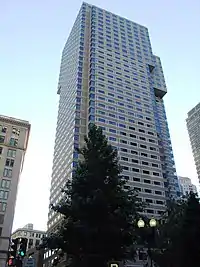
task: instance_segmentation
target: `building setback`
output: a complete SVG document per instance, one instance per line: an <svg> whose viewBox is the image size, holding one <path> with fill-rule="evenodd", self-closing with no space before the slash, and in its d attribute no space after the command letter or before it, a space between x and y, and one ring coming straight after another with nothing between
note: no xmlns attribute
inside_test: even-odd
<svg viewBox="0 0 200 267"><path fill-rule="evenodd" d="M200 181L200 103L199 103L190 111L188 112L188 116L186 120L187 124L187 127L189 135L191 145L194 159L196 167L198 178Z"/></svg>
<svg viewBox="0 0 200 267"><path fill-rule="evenodd" d="M157 217L165 209L166 199L171 196L175 198L181 194L178 183L163 98L167 91L160 58L153 54L147 28L122 17L116 15L95 6L83 3L71 31L63 50L58 84L59 104L53 165L50 198L50 203L56 204L62 198L61 189L67 178L72 177L72 169L77 166L78 155L75 149L84 145L84 137L88 131L88 124L94 123L102 128L112 146L117 148L124 175L127 180L127 184L138 189L141 198L150 204L146 211L146 215ZM60 215L50 210L48 217L48 231L53 231L60 219Z"/></svg>
<svg viewBox="0 0 200 267"><path fill-rule="evenodd" d="M21 120L5 116L0 115L0 266L4 266L7 259L7 255L9 243L13 222L15 207L19 178L23 168L24 159L28 143L29 136L30 130L30 125L28 121Z"/></svg>

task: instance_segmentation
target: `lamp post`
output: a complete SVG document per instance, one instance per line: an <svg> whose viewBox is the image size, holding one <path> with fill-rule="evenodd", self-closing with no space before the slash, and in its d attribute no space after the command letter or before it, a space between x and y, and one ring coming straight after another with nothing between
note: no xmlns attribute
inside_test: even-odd
<svg viewBox="0 0 200 267"><path fill-rule="evenodd" d="M157 225L157 221L153 218L151 218L149 222L149 225L152 230L151 240L149 240L151 244L153 243L152 240L152 238L154 242L154 238L155 228ZM145 223L143 219L139 219L137 223L138 228L142 229L143 228L145 227ZM149 241L148 244L148 255L152 255L151 254L151 246L149 245ZM149 256L150 258L150 267L153 267L153 262L151 257Z"/></svg>

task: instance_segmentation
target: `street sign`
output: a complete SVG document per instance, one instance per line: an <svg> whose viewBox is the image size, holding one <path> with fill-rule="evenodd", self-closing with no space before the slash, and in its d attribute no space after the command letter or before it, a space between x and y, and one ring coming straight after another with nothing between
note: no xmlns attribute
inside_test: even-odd
<svg viewBox="0 0 200 267"><path fill-rule="evenodd" d="M27 267L35 267L35 259L33 258L28 258L24 260L24 265L22 266Z"/></svg>

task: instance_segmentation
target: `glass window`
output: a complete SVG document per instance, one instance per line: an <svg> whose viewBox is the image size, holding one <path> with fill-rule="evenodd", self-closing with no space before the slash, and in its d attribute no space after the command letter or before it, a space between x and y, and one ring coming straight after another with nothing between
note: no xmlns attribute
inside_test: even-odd
<svg viewBox="0 0 200 267"><path fill-rule="evenodd" d="M109 129L109 132L116 133L116 130L114 129Z"/></svg>
<svg viewBox="0 0 200 267"><path fill-rule="evenodd" d="M18 139L12 138L10 138L10 145L13 146L17 146L18 144Z"/></svg>
<svg viewBox="0 0 200 267"><path fill-rule="evenodd" d="M1 212L5 212L6 210L7 204L4 202L0 202L0 210Z"/></svg>
<svg viewBox="0 0 200 267"><path fill-rule="evenodd" d="M1 136L0 134L0 143L4 143L5 139L5 136Z"/></svg>
<svg viewBox="0 0 200 267"><path fill-rule="evenodd" d="M160 195L162 195L162 192L160 191L155 190L155 194Z"/></svg>
<svg viewBox="0 0 200 267"><path fill-rule="evenodd" d="M6 159L6 161L5 165L11 167L15 166L14 165L14 160L12 159Z"/></svg>
<svg viewBox="0 0 200 267"><path fill-rule="evenodd" d="M112 141L116 141L116 138L112 137L109 137L109 140Z"/></svg>
<svg viewBox="0 0 200 267"><path fill-rule="evenodd" d="M12 176L12 169L6 168L4 168L3 176L6 177L11 178Z"/></svg>
<svg viewBox="0 0 200 267"><path fill-rule="evenodd" d="M1 183L1 187L4 188L5 188L9 189L10 187L10 183L12 183L8 180L2 179Z"/></svg>
<svg viewBox="0 0 200 267"><path fill-rule="evenodd" d="M0 125L0 132L5 133L6 133L7 129L7 127Z"/></svg>
<svg viewBox="0 0 200 267"><path fill-rule="evenodd" d="M0 190L0 199L4 199L7 200L8 198L8 194L9 192L8 191Z"/></svg>

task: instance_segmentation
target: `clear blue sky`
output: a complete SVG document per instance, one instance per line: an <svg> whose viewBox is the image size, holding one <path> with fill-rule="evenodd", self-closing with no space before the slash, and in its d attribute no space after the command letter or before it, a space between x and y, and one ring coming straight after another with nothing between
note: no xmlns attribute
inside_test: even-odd
<svg viewBox="0 0 200 267"><path fill-rule="evenodd" d="M56 94L61 54L64 45L82 2L78 0L36 0L32 1L18 0L0 1L0 85L1 97L0 114L16 117L30 121L32 125L31 134L23 172L20 182L14 224L14 228L21 227L30 221L39 229L45 229L46 225L49 201L49 193L56 122L58 102L58 98ZM200 101L199 77L200 73L200 55L199 51L200 45L200 0L170 0L166 1L154 0L150 1L146 0L141 1L129 0L90 0L88 2L113 12L148 27L154 53L161 57L168 89L168 93L165 99L167 113L178 174L191 177L196 184L198 183L185 122L188 111Z"/></svg>

